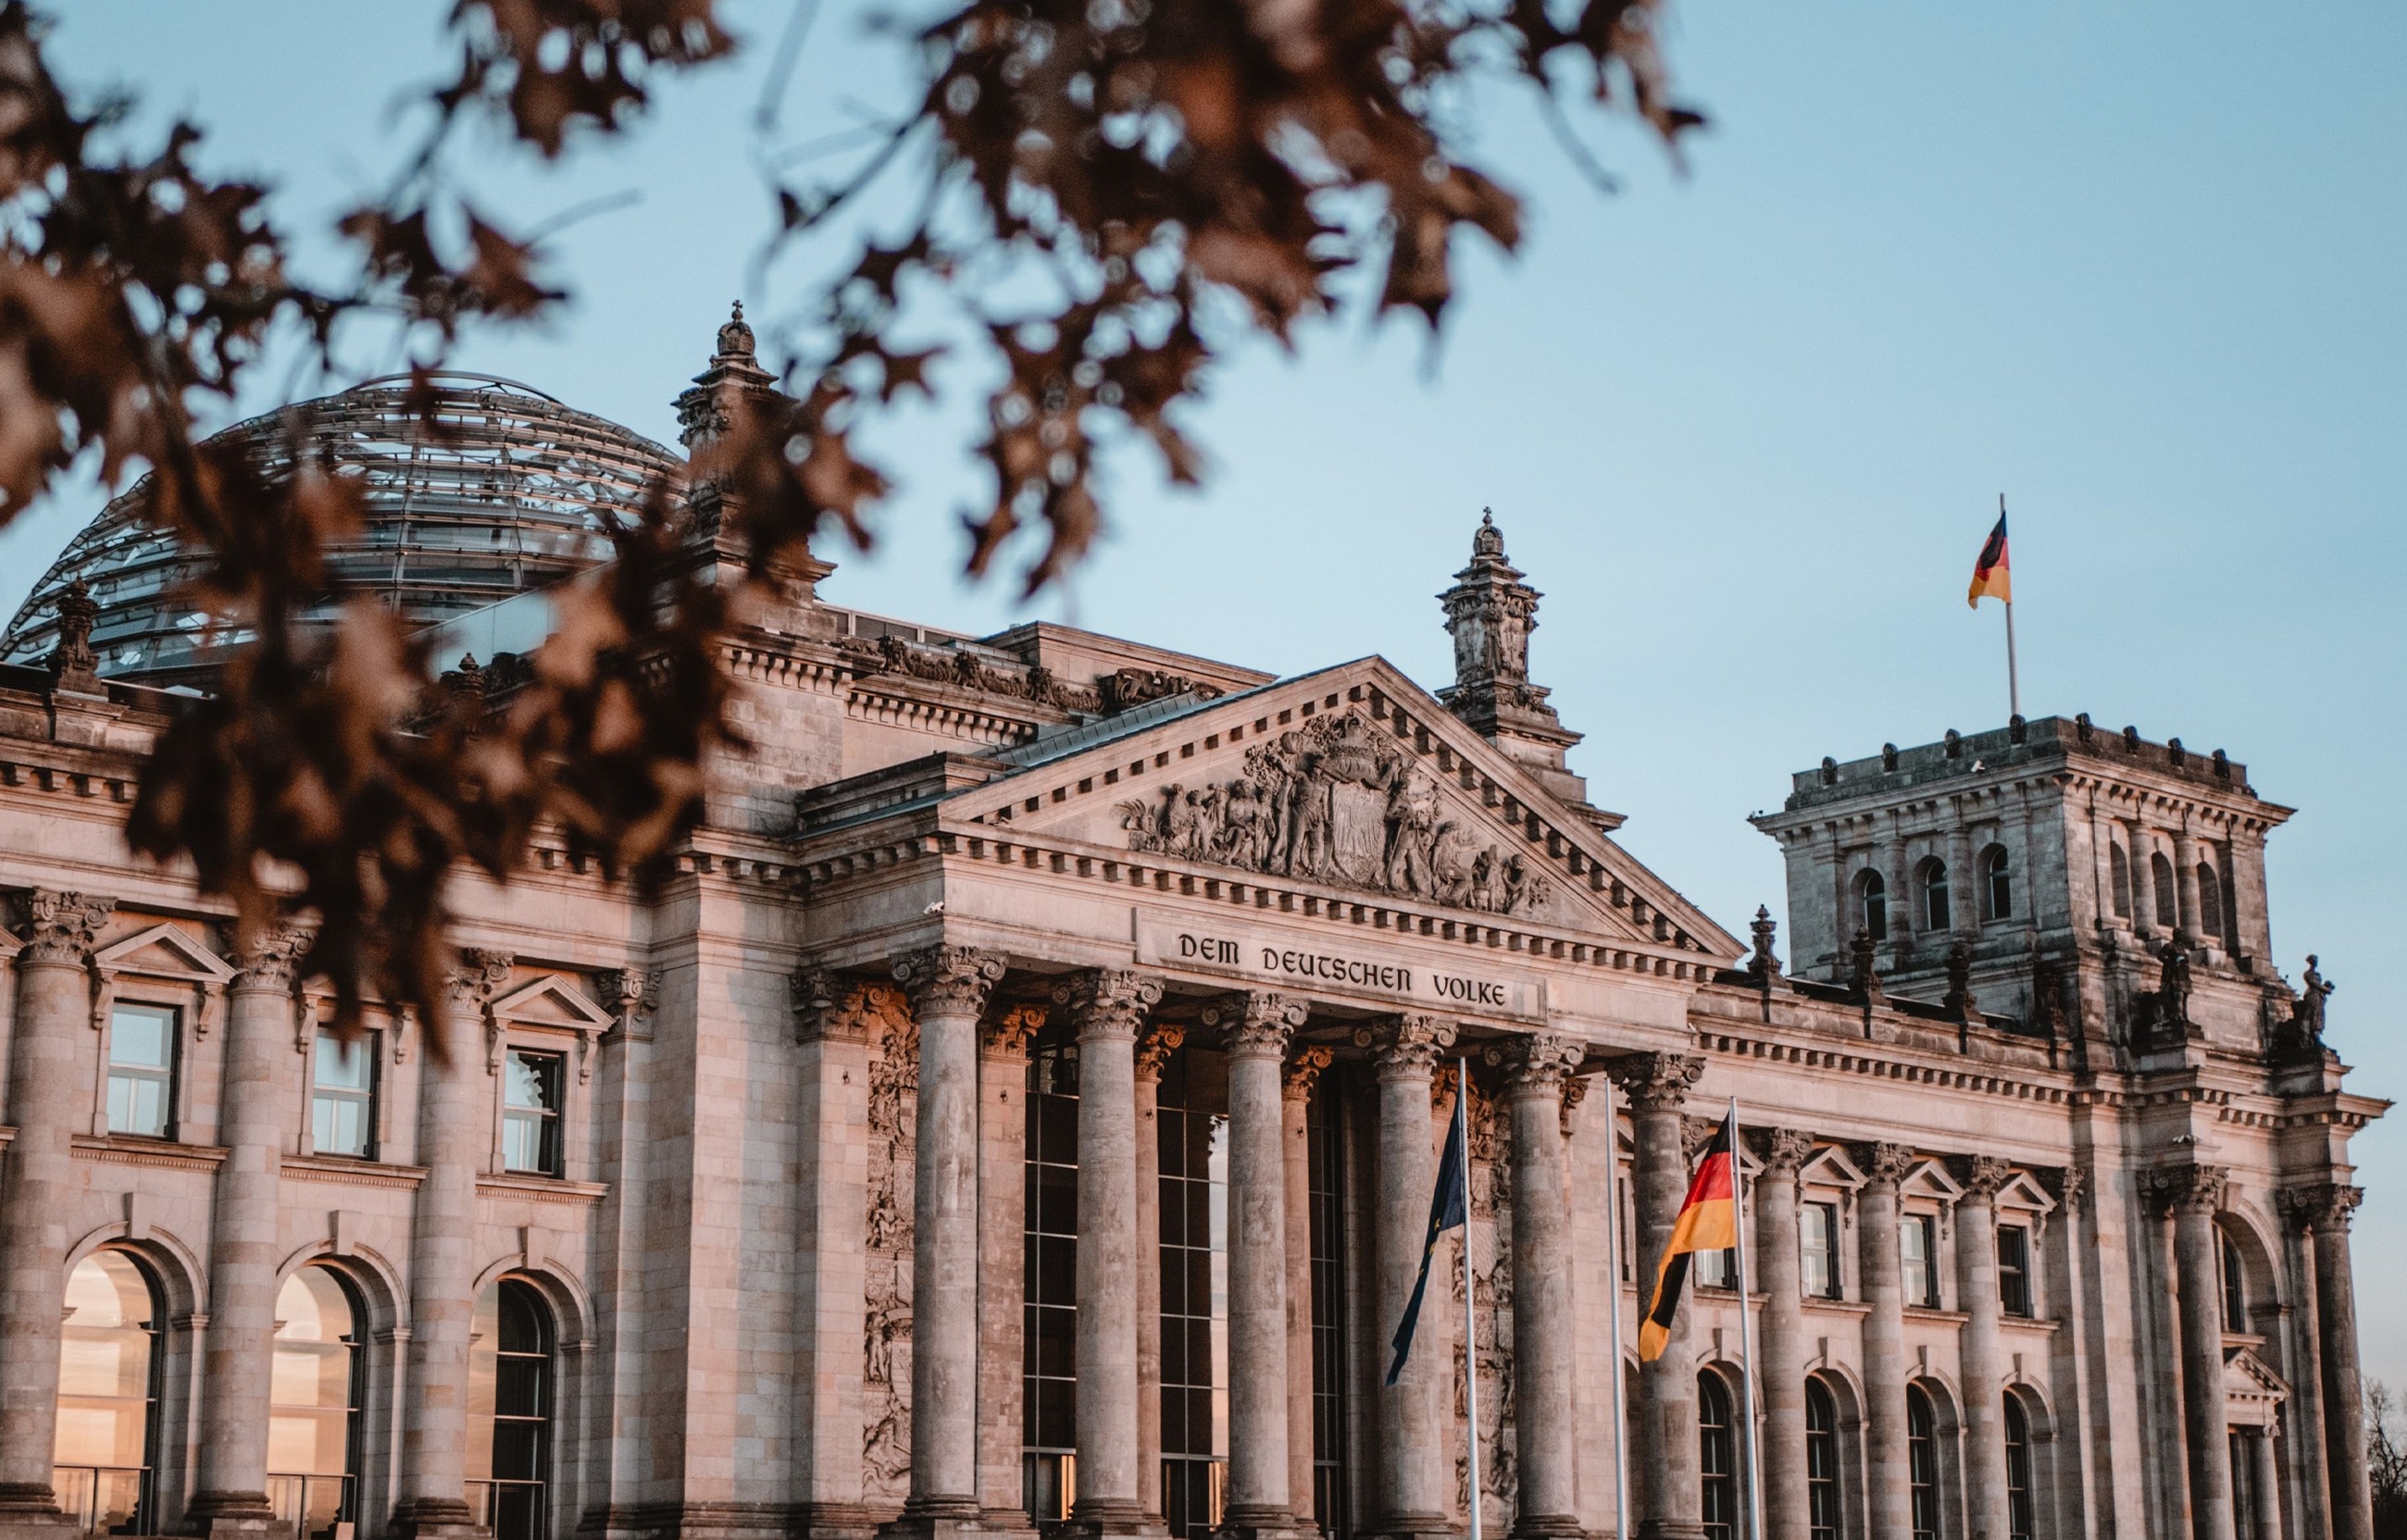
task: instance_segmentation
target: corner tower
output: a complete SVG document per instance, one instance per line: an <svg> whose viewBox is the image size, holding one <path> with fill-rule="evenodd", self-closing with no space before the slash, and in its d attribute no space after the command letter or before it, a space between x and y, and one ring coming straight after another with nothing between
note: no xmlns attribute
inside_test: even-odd
<svg viewBox="0 0 2407 1540"><path fill-rule="evenodd" d="M2243 1054L2270 1052L2289 1034L2319 1032L2319 996L2301 1002L2272 967L2263 858L2265 837L2293 811L2258 798L2243 765L2227 756L2095 728L2087 716L2041 719L1907 749L1886 744L1880 755L1797 773L1783 811L1752 820L1784 847L1793 954L1799 974L1845 984L1873 970L1891 993L1952 1004L1962 994L1982 1012L2109 1052L2126 1063L2191 1042ZM2312 1027L2294 1029L2303 1004Z"/></svg>
<svg viewBox="0 0 2407 1540"><path fill-rule="evenodd" d="M1485 509L1469 564L1456 574L1455 586L1439 595L1454 646L1456 679L1436 694L1454 714L1524 766L1569 806L1612 827L1619 822L1588 807L1584 779L1568 770L1564 754L1584 736L1564 728L1547 699L1549 689L1531 683L1528 650L1541 595L1505 558L1503 534Z"/></svg>

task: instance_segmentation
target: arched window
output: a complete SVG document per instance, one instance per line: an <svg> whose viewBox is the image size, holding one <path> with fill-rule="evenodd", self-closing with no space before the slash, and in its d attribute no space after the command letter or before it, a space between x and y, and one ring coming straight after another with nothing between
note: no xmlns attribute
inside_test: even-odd
<svg viewBox="0 0 2407 1540"><path fill-rule="evenodd" d="M145 1266L125 1251L101 1250L81 1260L69 1274L62 1344L52 1486L68 1519L85 1534L149 1534L156 1532L155 1474L159 1442L158 1412L162 1381L159 1289Z"/></svg>
<svg viewBox="0 0 2407 1540"><path fill-rule="evenodd" d="M1739 1519L1735 1434L1731 1399L1720 1376L1709 1370L1699 1373L1698 1385L1702 1524L1706 1540L1736 1540Z"/></svg>
<svg viewBox="0 0 2407 1540"><path fill-rule="evenodd" d="M2129 860L2121 845L2110 843L2110 879L2112 910L2115 917L2126 920L2132 918L2131 878Z"/></svg>
<svg viewBox="0 0 2407 1540"><path fill-rule="evenodd" d="M1841 1540L1843 1522L1842 1468L1836 1404L1828 1388L1819 1379L1809 1378L1805 1389L1806 1456L1809 1540Z"/></svg>
<svg viewBox="0 0 2407 1540"><path fill-rule="evenodd" d="M467 1488L477 1524L493 1532L494 1540L536 1540L549 1533L547 1503L554 1397L555 1332L548 1308L530 1282L508 1277L489 1287L477 1300L470 1353Z"/></svg>
<svg viewBox="0 0 2407 1540"><path fill-rule="evenodd" d="M1945 864L1937 858L1930 858L1922 863L1919 873L1923 900L1924 929L1944 933L1951 927L1951 914L1948 872Z"/></svg>
<svg viewBox="0 0 2407 1540"><path fill-rule="evenodd" d="M2244 1268L2241 1251L2230 1237L2218 1232L2221 1259L2223 1304L2225 1320L2224 1329L2229 1333L2243 1334L2251 1330L2246 1295Z"/></svg>
<svg viewBox="0 0 2407 1540"><path fill-rule="evenodd" d="M2208 939L2220 940L2224 934L2223 911L2219 883L2215 869L2210 862L2200 861L2196 871L2199 893L2199 930Z"/></svg>
<svg viewBox="0 0 2407 1540"><path fill-rule="evenodd" d="M1877 870L1867 869L1859 873L1855 884L1858 899L1859 926L1875 941L1887 940L1887 906L1884 880Z"/></svg>
<svg viewBox="0 0 2407 1540"><path fill-rule="evenodd" d="M2000 921L2011 918L2013 912L2012 882L2007 851L2001 845L1991 845L1983 852L1979 863L1984 920Z"/></svg>
<svg viewBox="0 0 2407 1540"><path fill-rule="evenodd" d="M1909 1385L1906 1394L1912 1540L1940 1540L1941 1513L1936 1413L1928 1393L1917 1385Z"/></svg>
<svg viewBox="0 0 2407 1540"><path fill-rule="evenodd" d="M2033 1499L2031 1449L2028 1418L2017 1397L2010 1392L2004 1397L2004 1420L2009 1530L2008 1540L2035 1540L2035 1506Z"/></svg>
<svg viewBox="0 0 2407 1540"><path fill-rule="evenodd" d="M357 1520L356 1498L363 1379L363 1314L348 1282L324 1266L307 1266L295 1273L281 1288L277 1302L267 1464L270 1501L282 1523L298 1526L305 1540L332 1540L339 1523Z"/></svg>
<svg viewBox="0 0 2407 1540"><path fill-rule="evenodd" d="M2170 861L2159 852L2150 856L2157 923L2167 929L2177 928L2180 923L2178 892L2173 869Z"/></svg>

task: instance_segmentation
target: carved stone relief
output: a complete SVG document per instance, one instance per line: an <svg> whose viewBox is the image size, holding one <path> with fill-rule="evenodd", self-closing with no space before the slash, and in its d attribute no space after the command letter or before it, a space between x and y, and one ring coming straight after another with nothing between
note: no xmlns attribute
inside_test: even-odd
<svg viewBox="0 0 2407 1540"><path fill-rule="evenodd" d="M845 1029L863 1030L871 1046L868 1085L869 1148L864 1272L863 1496L865 1500L900 1502L907 1491L910 1459L908 1393L911 1373L913 1210L912 1197L916 1151L916 1095L919 1029L900 990L881 984L865 985L841 1003Z"/></svg>
<svg viewBox="0 0 2407 1540"><path fill-rule="evenodd" d="M1148 798L1125 800L1118 808L1132 849L1426 899L1447 906L1503 914L1529 914L1545 907L1550 885L1521 853L1474 839L1474 827L1447 815L1435 781L1407 755L1355 714L1327 717L1247 750L1241 777L1196 786L1172 782Z"/></svg>
<svg viewBox="0 0 2407 1540"><path fill-rule="evenodd" d="M1475 1304L1474 1324L1479 1379L1480 1483L1483 1529L1495 1533L1509 1526L1517 1500L1517 1443L1512 1420L1514 1367L1511 1351L1516 1287L1512 1268L1512 1221L1509 1117L1503 1100L1474 1075L1471 1080L1468 1123L1472 1206L1463 1243L1470 1247ZM1451 1353L1454 1415L1462 1429L1452 1446L1460 1451L1468 1448L1469 1387L1463 1356ZM1458 1452L1454 1459L1455 1501L1467 1512L1470 1480L1468 1455ZM1460 1263L1449 1271L1453 1320L1462 1321L1463 1279Z"/></svg>

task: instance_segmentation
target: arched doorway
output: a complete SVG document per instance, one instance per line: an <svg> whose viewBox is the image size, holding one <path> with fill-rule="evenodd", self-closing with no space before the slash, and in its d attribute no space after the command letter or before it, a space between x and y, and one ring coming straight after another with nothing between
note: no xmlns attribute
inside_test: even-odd
<svg viewBox="0 0 2407 1540"><path fill-rule="evenodd" d="M158 1284L145 1265L126 1251L100 1250L81 1260L69 1274L62 1349L52 1486L69 1520L87 1534L147 1534L156 1533L155 1473L158 1461L162 1311Z"/></svg>
<svg viewBox="0 0 2407 1540"><path fill-rule="evenodd" d="M556 1330L549 1308L535 1287L524 1279L506 1277L489 1286L477 1298L471 1337L466 1496L477 1523L492 1532L495 1540L539 1540L549 1533L548 1490L556 1383Z"/></svg>
<svg viewBox="0 0 2407 1540"><path fill-rule="evenodd" d="M278 1297L268 1450L269 1499L278 1517L308 1540L333 1540L339 1523L357 1520L357 1492L363 1379L363 1311L351 1286L329 1267L304 1266L285 1282Z"/></svg>

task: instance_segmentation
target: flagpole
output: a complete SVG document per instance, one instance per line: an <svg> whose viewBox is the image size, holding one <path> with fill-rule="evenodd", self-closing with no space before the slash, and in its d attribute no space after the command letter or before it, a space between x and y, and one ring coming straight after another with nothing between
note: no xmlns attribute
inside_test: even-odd
<svg viewBox="0 0 2407 1540"><path fill-rule="evenodd" d="M1607 1226L1607 1296L1609 1304L1611 1399L1616 1456L1615 1462L1616 1540L1630 1540L1628 1525L1628 1447L1622 1321L1621 1241L1617 1203L1618 1173L1618 1143L1613 1083L1610 1075L1598 1077L1603 1083L1603 1119L1607 1153L1605 1208Z"/></svg>
<svg viewBox="0 0 2407 1540"><path fill-rule="evenodd" d="M1475 1344L1475 1301L1472 1251L1472 1208L1471 1163L1468 1135L1468 1104L1470 1085L1467 1057L1459 1057L1456 1117L1463 1157L1460 1163L1463 1208L1461 1246L1464 1301L1464 1343L1469 1438L1469 1540L1482 1540L1479 1410Z"/></svg>
<svg viewBox="0 0 2407 1540"><path fill-rule="evenodd" d="M2009 596L2004 600L2006 648L2009 668L2010 713L2012 716L2020 716L2015 638L2012 615L2012 600ZM2005 516L2005 495L2001 491L1999 501L2001 522Z"/></svg>
<svg viewBox="0 0 2407 1540"><path fill-rule="evenodd" d="M1748 1515L1747 1531L1752 1540L1767 1540L1762 1525L1760 1470L1756 1411L1756 1365L1752 1310L1748 1299L1747 1218L1742 1152L1738 1137L1735 1096L1729 1102L1728 1125L1730 1132L1730 1166L1732 1187L1737 1295L1740 1314L1742 1358L1742 1424L1745 1434Z"/></svg>

